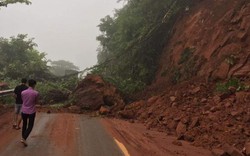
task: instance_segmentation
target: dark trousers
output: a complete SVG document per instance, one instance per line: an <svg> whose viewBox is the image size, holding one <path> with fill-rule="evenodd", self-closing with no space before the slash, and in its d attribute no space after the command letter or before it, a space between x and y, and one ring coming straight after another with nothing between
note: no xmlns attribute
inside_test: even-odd
<svg viewBox="0 0 250 156"><path fill-rule="evenodd" d="M29 114L22 113L23 126L22 127L22 138L26 140L28 137L33 128L36 114L37 113Z"/></svg>

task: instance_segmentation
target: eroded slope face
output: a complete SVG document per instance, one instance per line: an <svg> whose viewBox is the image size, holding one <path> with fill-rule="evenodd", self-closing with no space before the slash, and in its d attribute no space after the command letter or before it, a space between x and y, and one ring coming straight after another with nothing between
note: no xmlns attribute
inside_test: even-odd
<svg viewBox="0 0 250 156"><path fill-rule="evenodd" d="M226 79L232 76L245 77L250 75L250 45L249 47L250 39L249 35L250 33L250 0L205 0L197 3L196 6L192 7L179 18L174 29L173 36L170 41L170 43L166 46L160 61L160 67L156 79L158 83L164 80L175 82L189 79L196 76L201 76L208 80Z"/></svg>
<svg viewBox="0 0 250 156"><path fill-rule="evenodd" d="M143 99L126 106L124 110L120 113L123 117L141 120L146 125L148 129L155 128L161 131L176 135L181 139L192 142L195 145L211 148L221 147L225 144L235 145L238 149L242 149L248 141L250 132L249 121L250 107L249 109L250 95L249 88L244 90L235 90L238 88L230 88L224 93L215 92L217 80L225 80L231 77L237 77L245 86L250 86L250 36L250 0L202 0L199 2L197 0L197 4L181 15L177 21L174 28L172 37L166 46L160 61L160 66L154 82L140 94L138 99Z"/></svg>

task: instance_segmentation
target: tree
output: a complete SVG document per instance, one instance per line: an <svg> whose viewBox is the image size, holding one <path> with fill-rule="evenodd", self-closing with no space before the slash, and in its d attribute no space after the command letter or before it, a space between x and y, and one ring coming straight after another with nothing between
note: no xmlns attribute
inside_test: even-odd
<svg viewBox="0 0 250 156"><path fill-rule="evenodd" d="M171 34L172 28L177 18L176 16L180 10L184 10L185 5L192 2L185 0L163 0L159 1L151 0L123 0L127 4L121 9L116 11L116 13L114 17L107 16L102 19L99 27L101 34L96 38L100 42L100 46L98 49L98 62L99 66L94 71L102 75L104 78L111 79L111 81L119 86L120 84L122 90L132 90L134 89L122 87L135 86L135 91L137 86L142 86L151 82L154 77L158 64L158 60L163 48Z"/></svg>
<svg viewBox="0 0 250 156"><path fill-rule="evenodd" d="M29 39L28 40L27 35L20 34L16 36L18 37L11 37L10 39L0 38L0 77L3 79L7 77L13 79L20 79L20 77L30 77L38 79L41 79L50 77L49 71L48 69L47 62L48 62L45 57L47 55L44 53L42 53L35 49L36 45L33 41L33 39Z"/></svg>
<svg viewBox="0 0 250 156"><path fill-rule="evenodd" d="M66 73L76 73L73 71L76 71L80 69L72 63L68 61L63 60L59 60L57 61L52 61L50 62L51 64L50 70L54 75L59 76L63 76L68 74Z"/></svg>
<svg viewBox="0 0 250 156"><path fill-rule="evenodd" d="M2 7L6 7L10 4L19 3L26 3L24 4L28 5L32 3L28 0L0 0L0 9Z"/></svg>

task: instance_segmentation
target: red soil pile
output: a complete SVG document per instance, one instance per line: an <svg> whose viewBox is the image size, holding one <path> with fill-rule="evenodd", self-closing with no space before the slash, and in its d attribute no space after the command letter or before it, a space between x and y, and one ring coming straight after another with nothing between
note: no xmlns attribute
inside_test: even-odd
<svg viewBox="0 0 250 156"><path fill-rule="evenodd" d="M104 81L100 76L94 75L87 75L85 79L80 82L77 87L74 91L72 96L73 102L72 102L77 108L74 109L79 109L83 111L95 111L100 110L98 111L102 114L111 114L111 112L115 112L124 108L125 104L120 94L116 88L112 85Z"/></svg>

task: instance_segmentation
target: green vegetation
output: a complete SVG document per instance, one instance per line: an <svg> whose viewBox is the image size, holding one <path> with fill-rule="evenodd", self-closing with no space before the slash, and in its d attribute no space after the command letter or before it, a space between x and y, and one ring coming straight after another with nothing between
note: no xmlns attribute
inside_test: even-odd
<svg viewBox="0 0 250 156"><path fill-rule="evenodd" d="M47 64L47 61L45 57L47 55L44 53L40 53L36 48L35 50L36 45L33 41L33 39L29 39L28 40L27 35L22 35L22 34L15 37L11 37L10 39L0 38L0 78L3 79L9 78L10 79L16 79L22 77L31 77L37 79L46 79L50 77L50 75Z"/></svg>
<svg viewBox="0 0 250 156"><path fill-rule="evenodd" d="M56 76L64 76L70 74L76 73L79 69L79 68L72 63L68 61L63 60L59 60L57 61L50 61L51 65L50 69L51 73L55 75Z"/></svg>
<svg viewBox="0 0 250 156"><path fill-rule="evenodd" d="M9 39L4 38L0 38L0 82L5 82L9 84L9 88L13 88L20 83L21 78L25 78L29 79L32 78L38 81L37 88L38 92L39 91L42 104L50 104L67 100L69 93L76 87L78 80L78 68L72 63L68 61L61 60L57 61L51 61L46 59L46 54L39 52L36 48L36 43L33 42L33 39L29 39L26 35L21 34L16 37L12 37ZM14 98L9 96L7 97L1 98L2 103L14 104ZM50 61L51 66L47 65Z"/></svg>
<svg viewBox="0 0 250 156"><path fill-rule="evenodd" d="M38 81L36 89L39 91L42 104L47 104L61 102L64 100L66 100L69 94L76 86L78 81L78 72L79 68L72 63L68 61L62 60L56 61L46 60L46 53L40 52L36 49L37 44L33 42L33 39L28 38L28 35L20 34L15 37L14 36L9 39L0 37L0 82L6 82L9 84L9 88L13 88L20 83L20 79L25 77L29 79L32 78ZM2 7L6 7L10 4L19 3L23 3L27 5L31 4L31 0L0 0L0 10ZM1 103L12 104L14 103L14 98L10 96L0 98ZM51 66L48 65L50 62Z"/></svg>
<svg viewBox="0 0 250 156"><path fill-rule="evenodd" d="M4 96L0 98L0 104L14 105L13 104L15 103L15 99L11 96Z"/></svg>
<svg viewBox="0 0 250 156"><path fill-rule="evenodd" d="M117 86L124 93L131 94L142 89L153 80L156 71L158 67L158 61L165 45L172 34L173 26L178 18L178 15L185 10L185 7L192 5L192 1L182 0L163 0L159 1L151 0L123 0L127 3L123 8L116 11L115 17L107 16L102 19L99 25L101 33L96 39L101 43L98 52L98 64L92 68L92 72L100 75L105 79ZM40 92L46 103L50 101L47 95L51 90L59 90L66 94L73 89L78 80L76 76L72 75L72 77L62 78L65 74L65 69L71 73L79 69L69 62L61 60L57 61L51 61L46 59L46 54L38 51L34 42L25 35L19 35L16 37L11 37L10 39L0 38L0 77L1 81L13 82L18 80L22 77L31 78L38 80L37 88ZM17 2L31 4L29 0L6 0L0 2L0 7ZM177 82L180 80L180 71L178 68L174 73L174 81ZM182 55L184 63L188 58L190 49L186 49L186 53ZM51 62L51 66L47 65Z"/></svg>
<svg viewBox="0 0 250 156"><path fill-rule="evenodd" d="M130 79L124 79L126 80L121 79L119 80L115 79L115 80L111 78L105 78L105 81L107 81L111 83L117 87L117 88L125 93L131 93L141 90L145 87L145 83L144 83L140 81L134 81Z"/></svg>
<svg viewBox="0 0 250 156"><path fill-rule="evenodd" d="M70 77L72 78L62 80L54 81L49 81L39 82L37 86L37 90L39 91L41 104L47 104L62 103L68 100L68 96L75 87L77 85L78 79L73 77Z"/></svg>
<svg viewBox="0 0 250 156"><path fill-rule="evenodd" d="M177 83L182 81L187 80L197 75L197 73L201 67L201 66L206 60L203 56L195 55L194 54L195 50L194 48L186 47L181 54L180 58L177 65L173 67L168 67L171 69L169 70L165 69L161 75L162 76L168 75L170 78L172 84L177 84Z"/></svg>
<svg viewBox="0 0 250 156"><path fill-rule="evenodd" d="M233 87L237 90L235 91L239 91L244 90L249 88L249 86L246 86L242 83L241 83L239 79L235 78L232 78L227 81L228 82L222 83L217 83L216 86L216 91L223 93L228 92L228 91L230 87Z"/></svg>
<svg viewBox="0 0 250 156"><path fill-rule="evenodd" d="M154 77L158 64L158 60L160 55L163 50L164 46L171 35L173 26L180 12L183 11L186 6L191 5L192 1L180 0L163 0L159 1L151 0L127 0L125 6L121 9L116 11L116 13L114 17L107 16L100 21L99 28L102 34L96 38L100 42L100 46L98 56L98 65L93 71L93 73L97 73L103 76L103 77L119 87L124 93L131 93L141 89L146 85L150 83Z"/></svg>
<svg viewBox="0 0 250 156"><path fill-rule="evenodd" d="M2 7L6 7L10 4L19 3L25 3L27 5L31 4L31 1L27 0L1 0L0 3L0 9Z"/></svg>

